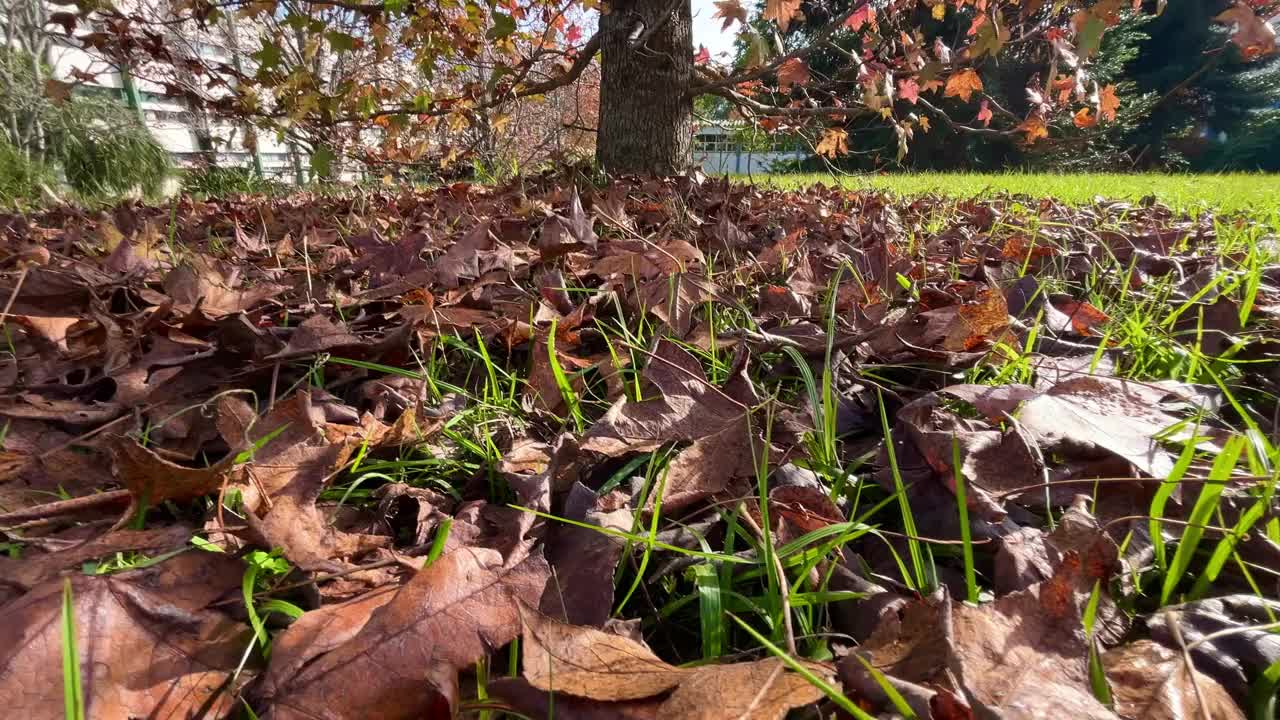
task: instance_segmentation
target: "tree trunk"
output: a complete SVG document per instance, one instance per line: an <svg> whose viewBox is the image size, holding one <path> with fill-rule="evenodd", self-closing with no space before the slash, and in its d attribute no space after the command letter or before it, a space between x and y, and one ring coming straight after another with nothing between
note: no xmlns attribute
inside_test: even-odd
<svg viewBox="0 0 1280 720"><path fill-rule="evenodd" d="M684 172L689 165L693 126L691 98L686 95L693 76L692 22L690 0L611 0L600 20L602 64L596 157L601 166L610 173L667 175Z"/></svg>

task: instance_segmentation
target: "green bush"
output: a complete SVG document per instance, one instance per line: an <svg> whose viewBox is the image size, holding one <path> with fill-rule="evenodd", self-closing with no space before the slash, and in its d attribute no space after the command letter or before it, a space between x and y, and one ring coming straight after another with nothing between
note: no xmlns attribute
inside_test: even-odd
<svg viewBox="0 0 1280 720"><path fill-rule="evenodd" d="M13 152L5 154L3 172L13 183L14 198L37 199L36 186L23 187L18 180L41 172L49 186L57 185L53 176L60 175L71 189L85 197L104 198L135 190L150 194L158 190L171 169L169 154L151 135L135 113L116 98L97 98L74 96L57 101L50 99L40 78L48 76L48 67L38 74L33 71L30 53L12 48L0 48L0 136ZM19 158L29 167L24 169L16 162Z"/></svg>
<svg viewBox="0 0 1280 720"><path fill-rule="evenodd" d="M87 98L73 98L59 109L50 120L51 149L63 171L67 184L83 195L110 195L128 192L136 188L148 195L155 193L172 168L169 154L151 135L132 112L118 102Z"/></svg>
<svg viewBox="0 0 1280 720"><path fill-rule="evenodd" d="M208 197L219 197L235 194L272 194L280 192L284 186L279 182L258 175L252 167L228 167L208 166L187 171L183 178L183 193Z"/></svg>
<svg viewBox="0 0 1280 720"><path fill-rule="evenodd" d="M11 207L33 198L38 198L42 193L41 184L47 186L55 182L52 173L40 163L32 161L0 135L0 206Z"/></svg>

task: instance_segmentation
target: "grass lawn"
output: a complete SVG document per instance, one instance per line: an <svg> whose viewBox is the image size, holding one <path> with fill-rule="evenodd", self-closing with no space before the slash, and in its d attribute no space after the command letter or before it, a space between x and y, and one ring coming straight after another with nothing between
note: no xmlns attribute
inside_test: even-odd
<svg viewBox="0 0 1280 720"><path fill-rule="evenodd" d="M754 182L787 188L836 183L851 188L875 188L906 196L935 193L958 197L977 197L1004 192L1040 197L1052 197L1068 203L1086 203L1097 197L1136 200L1152 194L1170 206L1191 210L1201 207L1211 207L1223 211L1248 210L1258 214L1280 213L1280 175L1239 173L1231 174L1178 175L1162 174L1127 174L925 173L835 176L827 174L809 174L757 176Z"/></svg>

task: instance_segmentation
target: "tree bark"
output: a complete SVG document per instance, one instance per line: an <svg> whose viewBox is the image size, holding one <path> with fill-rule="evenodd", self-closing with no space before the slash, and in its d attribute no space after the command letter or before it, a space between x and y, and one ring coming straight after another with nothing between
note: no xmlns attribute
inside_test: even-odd
<svg viewBox="0 0 1280 720"><path fill-rule="evenodd" d="M690 0L610 0L599 24L602 58L600 100L596 157L602 168L611 173L669 175L684 172L689 166L693 127L692 100L687 94L693 75L692 25Z"/></svg>

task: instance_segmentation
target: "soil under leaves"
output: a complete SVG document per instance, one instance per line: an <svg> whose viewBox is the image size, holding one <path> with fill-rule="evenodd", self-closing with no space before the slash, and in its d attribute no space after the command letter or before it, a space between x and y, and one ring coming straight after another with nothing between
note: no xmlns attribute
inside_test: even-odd
<svg viewBox="0 0 1280 720"><path fill-rule="evenodd" d="M1153 203L1074 206L1013 196L958 202L814 188L784 193L696 179L581 185L546 176L499 188L459 184L428 192L230 199L0 217L5 335L0 463L0 706L29 719L64 716L66 642L74 636L86 717L418 718L480 713L566 718L995 717L1234 718L1265 711L1269 679L1280 678L1277 587L1280 541L1276 487L1280 277L1274 231L1245 216L1180 215Z"/></svg>

